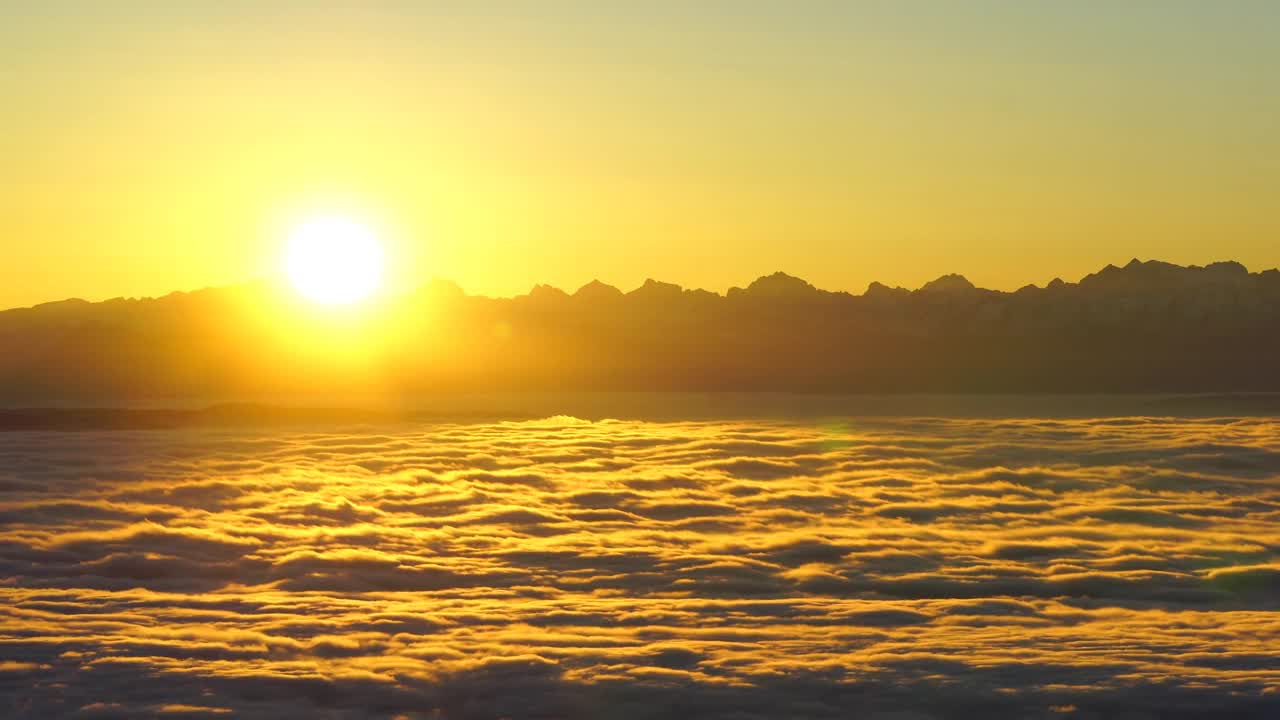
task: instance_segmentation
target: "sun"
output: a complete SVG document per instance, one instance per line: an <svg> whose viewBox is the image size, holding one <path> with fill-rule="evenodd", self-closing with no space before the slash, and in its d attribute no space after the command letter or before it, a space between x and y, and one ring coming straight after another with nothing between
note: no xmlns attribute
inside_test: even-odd
<svg viewBox="0 0 1280 720"><path fill-rule="evenodd" d="M350 304L366 298L377 290L382 282L384 259L383 250L374 233L365 226L349 218L340 216L319 216L307 219L294 227L288 238L285 255L285 270L291 283L300 294L315 302L328 305Z"/></svg>

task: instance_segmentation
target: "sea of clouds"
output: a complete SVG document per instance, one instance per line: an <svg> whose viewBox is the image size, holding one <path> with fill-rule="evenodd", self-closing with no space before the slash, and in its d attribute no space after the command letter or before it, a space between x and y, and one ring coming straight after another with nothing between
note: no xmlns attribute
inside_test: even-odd
<svg viewBox="0 0 1280 720"><path fill-rule="evenodd" d="M0 716L22 718L901 718L1280 717L1280 422L1273 419L966 420L946 419L660 423L553 418L534 422L280 431L218 430L0 434Z"/></svg>

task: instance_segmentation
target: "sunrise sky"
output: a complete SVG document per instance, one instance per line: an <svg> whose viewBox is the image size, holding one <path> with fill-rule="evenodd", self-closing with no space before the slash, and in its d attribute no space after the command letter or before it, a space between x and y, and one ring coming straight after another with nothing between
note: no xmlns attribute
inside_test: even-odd
<svg viewBox="0 0 1280 720"><path fill-rule="evenodd" d="M0 308L64 298L160 294L276 274L288 226L313 213L346 213L373 227L386 247L390 288L404 288L441 275L476 293L511 295L540 282L573 288L595 277L627 288L651 277L719 290L781 268L830 289L861 290L871 279L912 286L945 272L961 272L980 285L1003 288L1081 274L1136 255L1192 264L1231 258L1257 268L1277 265L1280 101L1280 4L1268 1L1004 2L607 3L58 2L6 3L0 10L0 213Z"/></svg>

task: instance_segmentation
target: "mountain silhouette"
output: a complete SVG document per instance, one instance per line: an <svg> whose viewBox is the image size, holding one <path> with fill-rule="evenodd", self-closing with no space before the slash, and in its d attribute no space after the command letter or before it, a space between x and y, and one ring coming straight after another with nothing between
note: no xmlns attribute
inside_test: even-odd
<svg viewBox="0 0 1280 720"><path fill-rule="evenodd" d="M927 293L932 293L949 292L954 293L958 292L962 293L972 291L977 289L968 279L958 274L947 274L927 283L920 288L918 292Z"/></svg>
<svg viewBox="0 0 1280 720"><path fill-rule="evenodd" d="M401 392L541 390L648 390L903 393L1041 392L1096 393L1279 391L1280 375L1280 271L1251 272L1235 261L1196 266L1134 260L1123 266L1110 265L1073 283L1060 280L1007 292L977 288L961 275L944 275L913 291L872 283L862 295L822 290L781 271L721 294L650 280L628 293L595 280L571 293L542 284L513 299L470 296L448 281L436 280L414 293L375 302L340 323L266 283L177 293L154 299L67 300L0 312L0 404L160 404L181 398L276 397L296 392Z"/></svg>

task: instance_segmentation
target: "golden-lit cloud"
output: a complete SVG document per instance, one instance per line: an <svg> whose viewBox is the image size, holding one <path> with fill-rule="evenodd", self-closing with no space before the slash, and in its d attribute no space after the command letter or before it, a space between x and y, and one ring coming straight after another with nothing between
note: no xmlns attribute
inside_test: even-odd
<svg viewBox="0 0 1280 720"><path fill-rule="evenodd" d="M854 420L839 423L585 421L562 417L523 423L413 425L357 430L11 433L0 436L0 657L5 715L23 717L278 717L300 712L346 717L601 717L707 716L820 718L907 712L913 717L1106 715L1206 708L1259 716L1276 708L1280 530L1280 429L1272 419Z"/></svg>

